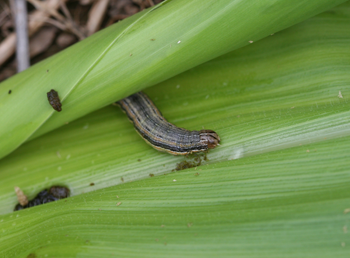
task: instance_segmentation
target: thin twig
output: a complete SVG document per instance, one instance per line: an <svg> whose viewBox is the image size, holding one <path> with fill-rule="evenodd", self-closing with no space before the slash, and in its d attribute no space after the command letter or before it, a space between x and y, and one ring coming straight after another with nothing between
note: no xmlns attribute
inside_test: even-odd
<svg viewBox="0 0 350 258"><path fill-rule="evenodd" d="M67 18L66 20L65 20L68 25L68 27L72 32L78 36L80 40L81 40L87 37L86 36L78 27L74 21L65 3L63 1L61 4L61 9Z"/></svg>
<svg viewBox="0 0 350 258"><path fill-rule="evenodd" d="M16 45L17 72L20 72L26 69L30 66L29 61L29 45L28 32L27 15L27 11L26 4L25 0L14 0L14 9L13 13L15 14L15 25L17 38Z"/></svg>
<svg viewBox="0 0 350 258"><path fill-rule="evenodd" d="M16 39L16 33L12 33L5 38L0 44L0 65L4 63L7 59L11 57L15 51ZM30 37L32 35L41 28L45 22L44 20L40 21L38 21L39 17L43 17L44 16L48 18L49 14L41 10L35 10L29 17L29 26L28 33ZM48 0L46 1L45 2L45 6L50 9L56 9L59 7L60 1L67 1L65 0Z"/></svg>
<svg viewBox="0 0 350 258"><path fill-rule="evenodd" d="M94 3L88 15L88 20L86 26L86 27L88 31L88 35L91 35L97 31L100 27L103 20L105 14L107 10L109 2L109 0L99 0L95 2Z"/></svg>
<svg viewBox="0 0 350 258"><path fill-rule="evenodd" d="M0 26L4 25L3 24L3 20L7 20L5 19L11 16L11 11L9 7L6 3L0 2L1 8L2 9L0 17Z"/></svg>
<svg viewBox="0 0 350 258"><path fill-rule="evenodd" d="M45 22L50 24L58 28L63 31L67 30L66 26L59 21L51 18L42 19L45 21Z"/></svg>
<svg viewBox="0 0 350 258"><path fill-rule="evenodd" d="M75 35L79 37L80 41L81 40L87 37L80 31L80 30L76 28L75 24L72 23L73 21L72 22L59 13L58 13L56 9L49 8L41 2L37 0L26 0L29 2L34 5L37 9L41 10L51 15L61 22L65 25L67 29L65 30L68 30L75 34ZM60 5L62 6L62 1Z"/></svg>
<svg viewBox="0 0 350 258"><path fill-rule="evenodd" d="M72 17L65 3L63 2L61 2L60 7L63 12L67 18L71 21L73 21Z"/></svg>

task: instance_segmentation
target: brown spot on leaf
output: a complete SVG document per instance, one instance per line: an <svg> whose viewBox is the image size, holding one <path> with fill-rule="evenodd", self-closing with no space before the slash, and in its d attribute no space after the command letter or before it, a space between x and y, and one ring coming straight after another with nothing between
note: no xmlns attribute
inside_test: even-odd
<svg viewBox="0 0 350 258"><path fill-rule="evenodd" d="M15 190L19 204L22 206L24 206L28 204L28 199L27 197L19 187L15 186L15 188L14 186Z"/></svg>

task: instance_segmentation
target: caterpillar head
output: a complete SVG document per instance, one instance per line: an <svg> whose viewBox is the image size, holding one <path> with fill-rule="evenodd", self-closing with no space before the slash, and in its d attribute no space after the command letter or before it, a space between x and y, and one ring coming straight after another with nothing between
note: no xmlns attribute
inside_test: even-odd
<svg viewBox="0 0 350 258"><path fill-rule="evenodd" d="M200 142L206 144L208 147L208 149L213 149L219 144L220 140L220 138L216 132L211 130L201 130L200 133Z"/></svg>

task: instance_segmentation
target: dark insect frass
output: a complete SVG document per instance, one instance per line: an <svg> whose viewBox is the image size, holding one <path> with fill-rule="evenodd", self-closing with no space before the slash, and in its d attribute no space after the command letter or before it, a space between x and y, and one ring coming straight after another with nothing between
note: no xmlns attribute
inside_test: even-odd
<svg viewBox="0 0 350 258"><path fill-rule="evenodd" d="M60 112L62 109L61 110L62 105L59 98L58 93L54 90L52 89L51 91L47 93L47 96L50 104L56 111Z"/></svg>
<svg viewBox="0 0 350 258"><path fill-rule="evenodd" d="M68 188L64 187L57 186L53 186L48 190L46 189L40 192L39 193L34 199L29 201L27 205L23 206L19 204L16 205L14 210L16 211L35 206L50 202L59 200L68 197L70 192Z"/></svg>

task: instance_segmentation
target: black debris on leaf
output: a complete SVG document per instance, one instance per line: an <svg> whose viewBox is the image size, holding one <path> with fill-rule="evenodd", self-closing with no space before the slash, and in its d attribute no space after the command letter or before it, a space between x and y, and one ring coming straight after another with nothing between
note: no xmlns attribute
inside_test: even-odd
<svg viewBox="0 0 350 258"><path fill-rule="evenodd" d="M54 90L52 89L51 91L47 93L48 100L50 104L56 111L60 112L62 109L61 110L62 105L59 98L58 93Z"/></svg>
<svg viewBox="0 0 350 258"><path fill-rule="evenodd" d="M27 205L23 206L19 204L16 205L14 211L20 210L31 207L55 201L66 198L68 197L70 192L68 188L64 187L57 186L53 186L48 190L46 189L40 192L34 199L29 201Z"/></svg>

